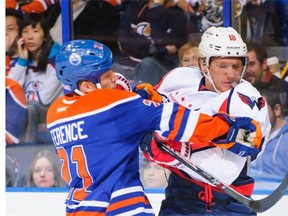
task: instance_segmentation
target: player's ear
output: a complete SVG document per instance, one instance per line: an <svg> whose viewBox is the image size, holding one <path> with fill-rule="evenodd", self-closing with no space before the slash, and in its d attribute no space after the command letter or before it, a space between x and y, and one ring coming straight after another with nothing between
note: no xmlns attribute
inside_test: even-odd
<svg viewBox="0 0 288 216"><path fill-rule="evenodd" d="M78 82L79 90L85 94L89 92L94 91L96 89L97 89L96 85L94 84L90 81L81 81L79 83Z"/></svg>
<svg viewBox="0 0 288 216"><path fill-rule="evenodd" d="M205 65L205 59L203 58L199 58L198 63L199 67L202 72L203 73L207 73L207 69Z"/></svg>

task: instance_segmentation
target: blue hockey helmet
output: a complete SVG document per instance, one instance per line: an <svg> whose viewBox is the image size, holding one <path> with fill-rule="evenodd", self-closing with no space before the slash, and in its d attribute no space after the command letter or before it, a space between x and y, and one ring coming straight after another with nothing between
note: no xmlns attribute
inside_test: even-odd
<svg viewBox="0 0 288 216"><path fill-rule="evenodd" d="M78 88L77 83L82 80L87 80L92 82L95 84L100 82L100 76L104 73L110 70L112 66L112 54L109 48L103 44L96 41L90 40L73 40L64 44L60 49L56 56L56 70L57 76L61 83L65 85L70 87L72 91Z"/></svg>

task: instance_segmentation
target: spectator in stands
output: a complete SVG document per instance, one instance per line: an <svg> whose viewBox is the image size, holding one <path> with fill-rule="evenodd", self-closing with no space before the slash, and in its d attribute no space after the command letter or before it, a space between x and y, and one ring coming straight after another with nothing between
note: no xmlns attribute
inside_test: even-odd
<svg viewBox="0 0 288 216"><path fill-rule="evenodd" d="M19 38L19 29L21 28L22 24L22 18L23 20L22 14L18 11L14 9L10 8L8 8L5 13L6 17L5 16L6 23L5 21L6 27L5 35L6 37L5 49L6 53L6 76L7 76L10 70L10 68L18 54L17 49L17 41Z"/></svg>
<svg viewBox="0 0 288 216"><path fill-rule="evenodd" d="M170 172L169 170L162 167L144 158L143 157L140 166L140 175L142 183L145 189L148 188L163 188L163 189L169 184L167 183Z"/></svg>
<svg viewBox="0 0 288 216"><path fill-rule="evenodd" d="M57 78L54 66L55 56L60 46L56 43L53 43L46 25L45 20L42 15L34 13L24 15L23 26L20 30L21 34L21 38L17 42L19 56L15 65L11 67L9 77L19 82L24 88L27 100L36 102L40 105L48 107L50 103L63 94L63 87Z"/></svg>
<svg viewBox="0 0 288 216"><path fill-rule="evenodd" d="M6 146L9 145L18 144L19 140L25 129L25 127L27 123L28 114L27 105L27 100L26 100L24 91L21 85L12 79L6 77L6 104L5 102L6 108L6 133L5 138L6 142Z"/></svg>
<svg viewBox="0 0 288 216"><path fill-rule="evenodd" d="M13 66L12 64L8 77L18 82L24 89L29 106L33 106L37 113L37 119L34 121L36 125L44 125L43 130L47 131L46 122L46 116L47 110L50 104L63 93L63 87L57 78L55 68L55 56L60 46L51 39L44 17L40 14L34 13L23 15L23 25L20 31L21 36L17 42L18 53L18 57Z"/></svg>
<svg viewBox="0 0 288 216"><path fill-rule="evenodd" d="M265 150L257 160L251 164L251 176L257 181L266 180L270 181L273 180L277 180L281 181L285 176L288 171L288 122L283 115L284 105L278 92L274 90L264 88L259 90L266 100L268 107L269 116L271 124L271 130Z"/></svg>
<svg viewBox="0 0 288 216"><path fill-rule="evenodd" d="M60 173L60 165L59 160L57 156L54 152L47 150L41 150L43 151L39 151L33 159L31 163L29 174L28 183L28 187L37 187L41 188L56 187L64 187L65 185Z"/></svg>
<svg viewBox="0 0 288 216"><path fill-rule="evenodd" d="M118 38L120 49L126 57L126 54L132 62L133 67L143 59L148 56L153 57L168 71L178 66L177 52L179 47L185 43L188 39L187 18L185 13L182 8L177 5L173 0L163 1L165 0L143 0L139 1L131 1L127 7L121 20Z"/></svg>
<svg viewBox="0 0 288 216"><path fill-rule="evenodd" d="M247 55L249 59L249 61L247 71L244 77L247 81L248 81L253 84L252 85L258 89L259 88L263 88L279 90L278 91L284 99L286 99L285 104L287 103L288 95L286 91L288 84L288 83L281 79L275 76L270 72L268 67L267 60L268 57L267 52L264 46L258 43L247 43L247 47L248 51ZM286 109L285 111L285 116L286 114Z"/></svg>
<svg viewBox="0 0 288 216"><path fill-rule="evenodd" d="M199 52L198 48L198 44L191 42L187 42L187 43L180 47L179 52L178 50L179 66L182 67L189 67L193 66L194 67L198 67Z"/></svg>

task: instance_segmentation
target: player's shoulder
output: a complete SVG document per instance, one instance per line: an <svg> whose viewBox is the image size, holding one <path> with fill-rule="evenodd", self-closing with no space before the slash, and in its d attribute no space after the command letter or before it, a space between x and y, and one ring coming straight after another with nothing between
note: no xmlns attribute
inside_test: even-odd
<svg viewBox="0 0 288 216"><path fill-rule="evenodd" d="M164 79L173 78L177 78L181 80L188 79L193 79L191 78L198 79L196 78L201 79L203 77L202 72L198 69L200 68L194 67L177 67L168 73L164 78Z"/></svg>
<svg viewBox="0 0 288 216"><path fill-rule="evenodd" d="M247 95L252 97L253 96L260 96L260 94L258 90L249 82L245 80L242 80L239 84L234 87L234 91L235 89L236 91Z"/></svg>
<svg viewBox="0 0 288 216"><path fill-rule="evenodd" d="M108 89L100 89L91 92L87 94L84 100L89 100L93 98L95 99L93 100L99 102L103 102L110 103L111 102L129 98L134 97L139 97L139 95L133 92L128 91L124 90Z"/></svg>
<svg viewBox="0 0 288 216"><path fill-rule="evenodd" d="M132 92L122 90L106 89L99 89L86 94L82 96L71 94L67 94L60 97L54 101L48 109L47 120L49 123L62 118L66 118L77 115L88 115L92 112L97 112L100 110L104 111L109 109L111 106L115 106L119 104L131 101L140 98L140 96Z"/></svg>
<svg viewBox="0 0 288 216"><path fill-rule="evenodd" d="M163 78L156 87L159 91L172 88L174 87L178 89L181 88L189 87L190 88L194 85L198 87L200 81L203 77L202 72L198 69L200 68L192 67L179 67L174 69L164 76Z"/></svg>

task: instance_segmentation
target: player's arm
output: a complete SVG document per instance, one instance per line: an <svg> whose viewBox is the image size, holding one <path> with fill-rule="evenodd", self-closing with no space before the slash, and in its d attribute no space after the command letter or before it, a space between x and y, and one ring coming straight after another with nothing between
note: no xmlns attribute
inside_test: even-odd
<svg viewBox="0 0 288 216"><path fill-rule="evenodd" d="M258 148L262 141L262 136L261 129L257 123L250 118L245 117L233 118L224 113L215 115L214 117L187 109L177 104L172 104L179 109L173 112L166 126L165 120L162 121L162 124L159 132L161 136L168 138L166 139L159 139L159 137L151 142L145 144L148 145L141 148L149 155L149 157L158 162L167 164L170 166L174 166L174 159L166 153L162 152L159 147L159 142L163 142L176 150L182 154L188 156L187 152L190 152L190 145L187 146L187 142L192 142L200 144L206 144L211 141L217 145L218 147L227 148L237 154L243 155L252 155L258 152ZM167 105L169 104L164 104L164 114ZM174 142L170 140L179 141L181 142Z"/></svg>

